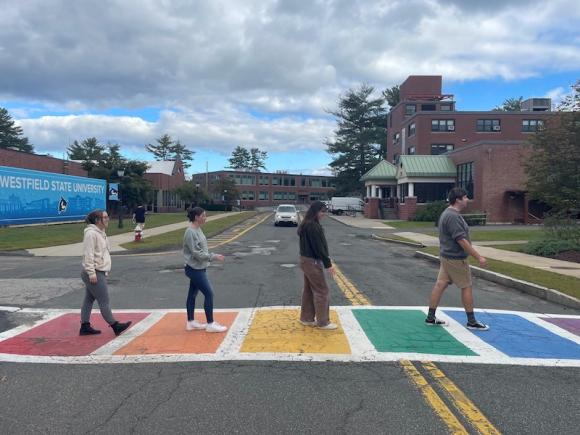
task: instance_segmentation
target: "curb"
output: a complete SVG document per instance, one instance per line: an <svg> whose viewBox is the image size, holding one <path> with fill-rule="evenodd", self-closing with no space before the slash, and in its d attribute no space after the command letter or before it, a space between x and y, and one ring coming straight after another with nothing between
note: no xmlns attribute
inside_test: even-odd
<svg viewBox="0 0 580 435"><path fill-rule="evenodd" d="M405 245L414 247L419 248L423 248L426 246L420 243L410 242L384 237L379 236L373 233L372 235L371 233L371 238L373 239L392 243Z"/></svg>
<svg viewBox="0 0 580 435"><path fill-rule="evenodd" d="M551 302L566 306L571 308L580 309L580 300L556 290L525 281L513 278L505 275L490 271L474 266L470 266L473 275L483 278L489 281L504 285ZM432 262L439 262L439 258L433 255L424 252L416 251L414 257L425 259Z"/></svg>

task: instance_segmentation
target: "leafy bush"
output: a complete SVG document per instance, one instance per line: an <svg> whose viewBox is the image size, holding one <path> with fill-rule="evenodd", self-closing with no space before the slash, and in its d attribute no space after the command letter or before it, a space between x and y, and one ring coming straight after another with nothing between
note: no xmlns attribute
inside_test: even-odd
<svg viewBox="0 0 580 435"><path fill-rule="evenodd" d="M434 201L423 206L417 209L416 216L412 219L415 221L432 221L437 222L441 214L445 209L448 205L446 201Z"/></svg>
<svg viewBox="0 0 580 435"><path fill-rule="evenodd" d="M546 239L552 240L571 241L575 242L576 244L580 244L580 224L578 224L576 220L569 217L555 215L545 219L544 224L544 232L546 236Z"/></svg>
<svg viewBox="0 0 580 435"><path fill-rule="evenodd" d="M528 254L547 257L553 256L561 252L573 250L580 250L580 244L572 240L545 239L529 242L523 249L523 251Z"/></svg>

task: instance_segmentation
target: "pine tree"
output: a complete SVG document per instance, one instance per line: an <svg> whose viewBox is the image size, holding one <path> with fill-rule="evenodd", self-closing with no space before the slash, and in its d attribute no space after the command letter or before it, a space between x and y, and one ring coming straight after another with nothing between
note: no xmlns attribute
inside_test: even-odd
<svg viewBox="0 0 580 435"><path fill-rule="evenodd" d="M34 153L34 148L32 144L30 144L28 138L23 136L23 132L22 127L16 125L9 113L5 108L0 108L0 148L7 149L9 148L28 153Z"/></svg>
<svg viewBox="0 0 580 435"><path fill-rule="evenodd" d="M104 146L98 143L97 138L93 137L83 140L80 144L75 140L67 149L68 155L71 160L81 160L83 168L89 172L95 167L100 165L104 161L106 152Z"/></svg>
<svg viewBox="0 0 580 435"><path fill-rule="evenodd" d="M387 135L386 131L387 115L384 98L372 98L373 88L367 85L362 85L359 89L349 90L340 98L338 110L329 112L337 117L338 127L335 131L335 141L327 140L327 151L335 158L329 166L338 172L337 183L337 192L342 193L352 193L363 190L359 181L360 177L374 166L385 153Z"/></svg>
<svg viewBox="0 0 580 435"><path fill-rule="evenodd" d="M267 157L267 151L262 151L258 148L250 148L250 163L249 167L253 170L258 171L261 169L266 169L265 165L265 161Z"/></svg>
<svg viewBox="0 0 580 435"><path fill-rule="evenodd" d="M392 108L396 106L400 101L400 89L399 85L396 85L383 91L383 95L388 105Z"/></svg>
<svg viewBox="0 0 580 435"><path fill-rule="evenodd" d="M498 106L493 109L495 111L506 111L510 112L515 111L521 111L521 106L523 101L523 97L521 96L518 98L509 98L505 99L501 106Z"/></svg>
<svg viewBox="0 0 580 435"><path fill-rule="evenodd" d="M182 162L184 169L188 168L192 165L188 162L193 160L193 155L195 152L189 149L178 140L177 140L174 145L171 152L174 159Z"/></svg>
<svg viewBox="0 0 580 435"><path fill-rule="evenodd" d="M238 146L233 150L232 155L229 159L229 168L235 169L250 168L251 166L252 160L250 152L247 149L240 146Z"/></svg>
<svg viewBox="0 0 580 435"><path fill-rule="evenodd" d="M170 160L173 156L173 151L175 144L172 139L170 135L166 134L157 139L156 138L157 145L151 144L146 145L146 150L152 153L158 161Z"/></svg>

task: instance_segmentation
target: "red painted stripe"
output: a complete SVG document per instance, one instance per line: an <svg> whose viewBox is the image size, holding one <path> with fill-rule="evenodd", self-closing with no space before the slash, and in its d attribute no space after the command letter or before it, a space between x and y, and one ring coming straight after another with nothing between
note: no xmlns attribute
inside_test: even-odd
<svg viewBox="0 0 580 435"><path fill-rule="evenodd" d="M62 315L52 320L6 340L0 342L0 353L23 355L48 356L86 356L114 339L115 335L112 330L99 314L91 314L91 324L96 329L101 330L101 334L89 336L79 336L80 320L80 313L71 313ZM133 313L121 313L114 313L117 320L123 322L131 320L134 325L150 314L145 312Z"/></svg>

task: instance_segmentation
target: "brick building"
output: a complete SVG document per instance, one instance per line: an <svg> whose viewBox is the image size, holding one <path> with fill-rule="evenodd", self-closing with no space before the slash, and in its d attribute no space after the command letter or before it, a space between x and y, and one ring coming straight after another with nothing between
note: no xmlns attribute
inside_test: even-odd
<svg viewBox="0 0 580 435"><path fill-rule="evenodd" d="M178 187L185 183L185 178L182 163L178 161L169 160L171 161L156 161L148 163L148 168L143 177L152 183L154 191L152 200L148 207L148 209L154 212L173 212L183 210L185 205L184 203L174 191Z"/></svg>
<svg viewBox="0 0 580 435"><path fill-rule="evenodd" d="M526 154L525 143L537 130L558 120L558 113L551 113L551 100L546 98L534 98L524 101L520 112L486 111L457 111L453 95L442 94L442 76L410 76L400 85L400 101L388 114L387 156L385 161L381 162L382 171L391 174L388 180L376 176L375 167L361 178L367 189L368 204L366 213L370 217L380 217L379 211L394 214L402 219L411 219L418 208L428 202L445 198L448 191L453 185L465 187L471 200L468 211L486 212L489 222L534 222L543 216L544 205L529 200L525 188L525 175L522 162ZM409 177L407 171L411 168L413 176Z"/></svg>
<svg viewBox="0 0 580 435"><path fill-rule="evenodd" d="M219 180L226 177L231 179L236 183L240 198L240 205L249 208L264 206L274 206L282 203L301 204L308 204L313 201L330 199L335 188L335 177L280 173L270 173L246 171L215 171L213 172L194 174L191 180L209 193L212 199L217 203L223 202L223 192L216 191Z"/></svg>
<svg viewBox="0 0 580 435"><path fill-rule="evenodd" d="M87 177L87 171L83 169L81 163L56 158L46 155L34 154L8 149L0 149L0 166L4 166L35 170L47 172L78 176Z"/></svg>

